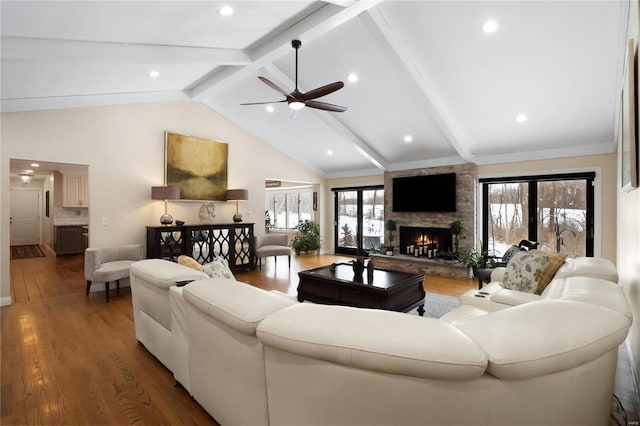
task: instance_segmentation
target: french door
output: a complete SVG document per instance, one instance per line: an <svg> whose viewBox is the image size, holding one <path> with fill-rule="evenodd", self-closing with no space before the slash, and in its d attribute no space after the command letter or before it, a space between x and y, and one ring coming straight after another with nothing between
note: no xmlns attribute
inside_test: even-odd
<svg viewBox="0 0 640 426"><path fill-rule="evenodd" d="M538 249L547 251L562 252L573 258L594 255L594 186L595 172L566 174L481 179L483 194L483 247L492 255L500 256L509 247L524 239L539 242Z"/></svg>
<svg viewBox="0 0 640 426"><path fill-rule="evenodd" d="M384 186L375 186L372 187L344 188L334 189L334 239L335 243L334 252L344 254L356 255L359 251L363 254L371 250L378 250L380 245L384 243Z"/></svg>

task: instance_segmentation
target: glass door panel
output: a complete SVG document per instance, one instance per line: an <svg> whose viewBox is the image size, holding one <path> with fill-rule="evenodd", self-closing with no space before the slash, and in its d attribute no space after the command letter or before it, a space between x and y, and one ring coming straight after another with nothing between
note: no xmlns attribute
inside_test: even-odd
<svg viewBox="0 0 640 426"><path fill-rule="evenodd" d="M373 189L362 191L363 209L363 238L362 247L366 250L379 250L381 244L384 243L384 189Z"/></svg>
<svg viewBox="0 0 640 426"><path fill-rule="evenodd" d="M488 243L487 248L489 255L501 257L509 247L517 244L523 239L528 239L529 232L528 225L529 221L528 206L528 183L523 181L518 183L495 183L489 184L488 195L489 201L488 216L486 224L488 232Z"/></svg>
<svg viewBox="0 0 640 426"><path fill-rule="evenodd" d="M587 201L586 180L570 180L538 182L538 227L537 235L541 250L562 252L573 258L577 257L586 256L587 224Z"/></svg>
<svg viewBox="0 0 640 426"><path fill-rule="evenodd" d="M337 210L338 214L337 221L338 231L337 248L343 248L356 249L358 238L358 191L339 191L337 194Z"/></svg>

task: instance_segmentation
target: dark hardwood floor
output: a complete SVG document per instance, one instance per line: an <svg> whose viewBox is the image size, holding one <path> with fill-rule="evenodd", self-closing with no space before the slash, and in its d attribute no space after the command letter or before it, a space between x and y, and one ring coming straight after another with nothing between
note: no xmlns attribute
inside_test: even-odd
<svg viewBox="0 0 640 426"><path fill-rule="evenodd" d="M43 247L46 258L11 260L11 293L14 304L0 309L1 332L0 337L1 357L0 424L217 424L181 387L176 387L172 374L135 340L130 289L124 286L118 294L112 288L110 303L106 304L104 291L84 295L83 255L55 256ZM296 293L298 271L351 259L346 257L325 255L317 257L293 256L290 270L284 257L279 259L276 265L272 257L263 263L262 270L236 274L237 279L268 290L275 289L292 295ZM616 377L616 391L627 411L630 424L638 419L638 409L633 400L637 398L629 373L629 362L625 351L621 351L619 371ZM456 296L477 285L476 281L427 276L425 290Z"/></svg>

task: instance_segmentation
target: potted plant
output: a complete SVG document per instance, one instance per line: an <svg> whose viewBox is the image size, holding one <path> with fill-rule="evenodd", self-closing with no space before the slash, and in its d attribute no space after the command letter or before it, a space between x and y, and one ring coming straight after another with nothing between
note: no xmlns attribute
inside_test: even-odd
<svg viewBox="0 0 640 426"><path fill-rule="evenodd" d="M313 252L317 253L322 246L322 240L320 234L319 224L313 221L305 220L304 222L300 222L297 227L297 234L292 241L291 246L298 255L302 252L308 253Z"/></svg>
<svg viewBox="0 0 640 426"><path fill-rule="evenodd" d="M454 255L459 256L459 236L464 230L464 224L461 220L457 220L453 222L448 226L453 237L454 249Z"/></svg>
<svg viewBox="0 0 640 426"><path fill-rule="evenodd" d="M385 230L387 230L389 234L388 239L388 243L384 245L384 250L381 249L382 252L388 255L393 255L393 250L394 248L393 243L394 237L393 233L397 228L396 222L392 219L388 219L385 223Z"/></svg>
<svg viewBox="0 0 640 426"><path fill-rule="evenodd" d="M467 267L472 271L474 276L477 276L476 272L478 269L491 268L495 267L493 260L489 255L487 250L484 250L481 241L479 245L480 249L472 248L466 252L464 256L459 259L459 263Z"/></svg>

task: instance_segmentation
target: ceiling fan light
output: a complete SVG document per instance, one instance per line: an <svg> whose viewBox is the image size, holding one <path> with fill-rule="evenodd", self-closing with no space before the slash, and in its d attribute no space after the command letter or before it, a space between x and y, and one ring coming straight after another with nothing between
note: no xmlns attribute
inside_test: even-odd
<svg viewBox="0 0 640 426"><path fill-rule="evenodd" d="M305 103L304 102L296 101L292 101L288 103L289 107L289 108L295 110L299 110L305 107Z"/></svg>

